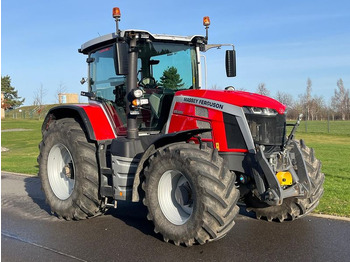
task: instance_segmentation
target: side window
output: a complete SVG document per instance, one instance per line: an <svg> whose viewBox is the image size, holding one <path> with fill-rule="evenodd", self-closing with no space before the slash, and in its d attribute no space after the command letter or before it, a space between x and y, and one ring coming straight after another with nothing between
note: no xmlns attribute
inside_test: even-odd
<svg viewBox="0 0 350 262"><path fill-rule="evenodd" d="M114 58L114 47L110 46L99 50L89 56L95 60L90 64L91 87L91 91L94 92L97 97L115 102L115 90L116 86L120 86L126 83L125 76L120 76L116 75L115 71Z"/></svg>

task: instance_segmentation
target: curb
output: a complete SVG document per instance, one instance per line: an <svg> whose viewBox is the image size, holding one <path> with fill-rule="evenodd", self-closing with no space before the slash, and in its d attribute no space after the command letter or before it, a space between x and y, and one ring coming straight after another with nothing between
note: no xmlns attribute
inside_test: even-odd
<svg viewBox="0 0 350 262"><path fill-rule="evenodd" d="M4 174L2 173L7 174L20 176L31 177L38 177L38 175L32 174L28 174L18 173L14 172L6 171L1 170L1 174Z"/></svg>
<svg viewBox="0 0 350 262"><path fill-rule="evenodd" d="M350 218L349 217L345 217L330 215L322 214L314 213L312 213L307 215L321 218L328 219L338 220L350 222Z"/></svg>

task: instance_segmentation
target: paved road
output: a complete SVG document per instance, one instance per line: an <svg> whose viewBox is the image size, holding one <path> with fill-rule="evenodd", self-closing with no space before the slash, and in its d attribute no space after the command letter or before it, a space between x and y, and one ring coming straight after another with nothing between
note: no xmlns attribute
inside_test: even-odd
<svg viewBox="0 0 350 262"><path fill-rule="evenodd" d="M2 213L1 230L1 255L2 261L138 261L350 261L350 222L314 217L310 216L290 223L272 223L256 220L248 216L242 211L238 217L234 228L224 239L201 246L194 246L190 248L179 247L163 242L160 236L154 233L152 224L146 220L146 210L141 204L120 203L118 209L110 211L103 216L83 221L63 221L51 216L41 191L39 179L2 173L1 178L1 209Z"/></svg>

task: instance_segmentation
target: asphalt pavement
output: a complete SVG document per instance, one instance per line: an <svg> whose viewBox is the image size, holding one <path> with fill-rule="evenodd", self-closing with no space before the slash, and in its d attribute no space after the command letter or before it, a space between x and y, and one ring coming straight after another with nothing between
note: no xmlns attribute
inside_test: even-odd
<svg viewBox="0 0 350 262"><path fill-rule="evenodd" d="M346 221L310 216L291 222L278 223L256 220L242 208L236 220L236 224L226 237L220 240L200 246L199 245L188 248L163 242L161 235L153 233L153 226L146 218L147 210L142 204L136 203L119 202L117 209L109 210L105 215L82 221L68 221L60 220L51 214L41 191L41 184L38 178L18 175L1 172L1 261L143 261L339 261L350 261L350 222Z"/></svg>

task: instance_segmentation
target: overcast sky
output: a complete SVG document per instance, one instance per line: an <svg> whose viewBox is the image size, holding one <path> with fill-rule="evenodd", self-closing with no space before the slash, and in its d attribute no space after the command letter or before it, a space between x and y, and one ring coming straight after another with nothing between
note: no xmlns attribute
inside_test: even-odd
<svg viewBox="0 0 350 262"><path fill-rule="evenodd" d="M35 91L42 85L47 92L43 101L48 104L57 102L55 96L60 85L64 85L67 93L79 93L88 88L79 84L80 78L87 75L86 56L76 52L83 43L91 39L115 31L115 24L111 14L113 6L120 6L122 14L121 29L141 29L156 33L183 35L206 34L201 21L203 16L210 16L211 22L209 37L209 43L233 43L237 52L237 78L225 78L221 52L217 53L213 50L208 55L208 87L215 85L221 88L230 85L255 93L259 83L264 83L273 95L279 90L292 94L296 98L305 91L307 78L312 80L312 90L314 95L322 95L327 103L333 94L338 79L342 78L346 88L350 88L350 0L316 1L304 0L284 1L278 0L268 1L190 1L186 0L168 1L132 1L122 0L118 1L66 0L55 1L51 0L2 0L1 29L1 76L9 75L20 96L26 98L25 105L32 105Z"/></svg>

